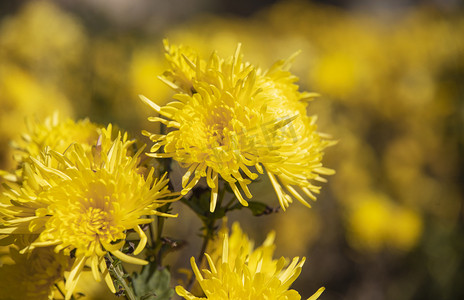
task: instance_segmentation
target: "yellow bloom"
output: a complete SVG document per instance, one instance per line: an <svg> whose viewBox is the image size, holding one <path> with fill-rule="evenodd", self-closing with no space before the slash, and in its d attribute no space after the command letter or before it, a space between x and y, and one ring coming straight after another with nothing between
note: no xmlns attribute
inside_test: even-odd
<svg viewBox="0 0 464 300"><path fill-rule="evenodd" d="M10 247L10 255L15 264L0 266L0 288L1 294L0 298L5 300L24 299L39 300L52 299L54 285L63 279L64 272L68 270L71 265L71 260L69 256L66 256L62 253L55 253L52 247L37 248L26 254L20 254L18 250Z"/></svg>
<svg viewBox="0 0 464 300"><path fill-rule="evenodd" d="M23 167L24 180L21 185L10 183L5 195L11 199L11 205L0 205L0 215L3 215L4 223L0 228L0 234L9 235L7 239L17 236L30 235L37 238L22 251L29 251L37 247L54 246L55 252L63 251L67 256L73 251L76 258L66 282L67 298L72 294L85 263L89 263L95 279L99 281L102 275L110 289L115 292L111 277L108 272L104 256L109 252L123 261L145 265L146 261L126 255L119 250L124 244L127 230L133 229L140 237L140 242L134 252L135 256L145 248L147 238L139 225L149 223L153 220L142 217L146 215L154 215L171 216L155 210L167 202L175 200L167 187L168 180L164 177L158 180L153 179L154 168L150 171L146 178L138 173L137 164L142 148L132 157L127 155L128 149L134 142L127 140L127 135L119 134L115 141L111 139L112 126L108 126L102 133L98 141L91 151L86 152L80 144L74 144L63 154L53 150L41 152L41 157L31 158L31 163L25 163Z"/></svg>
<svg viewBox="0 0 464 300"><path fill-rule="evenodd" d="M141 95L141 99L159 113L162 117L151 117L150 121L162 123L174 129L165 135L142 132L155 142L149 155L156 157L172 157L187 169L182 181L183 189L181 194L186 194L201 178L206 177L207 184L212 189L210 210L215 211L220 177L228 182L241 204L247 207L247 203L242 194L252 198L248 185L259 176L252 171L252 167L262 174L266 171L276 190L281 207L285 210L292 201L291 195L306 205L310 206L293 186L298 186L309 197L315 199L314 194L320 189L310 181L314 180L323 181L319 174L333 174L331 170L322 167L321 161L324 148L331 144L316 132L315 117L306 116L306 101L315 95L298 92L298 87L294 82L298 79L286 70L288 62L278 62L269 70L264 72L247 63L243 63L239 46L234 56L222 60L214 53L208 61L202 60L189 49L181 47L168 47L167 57L172 67L167 73L165 81L180 92L174 96L175 101L161 107ZM165 153L156 153L162 146Z"/></svg>
<svg viewBox="0 0 464 300"><path fill-rule="evenodd" d="M347 223L348 227L348 242L356 249L377 252L385 248L392 248L403 251L410 251L418 242L422 234L423 228L423 221L420 215L416 211L402 205L396 204L385 195L372 193L364 193L356 196L353 206L349 211ZM392 225L391 219L396 220Z"/></svg>
<svg viewBox="0 0 464 300"><path fill-rule="evenodd" d="M31 69L42 67L37 73L52 70L65 72L65 70L81 63L82 55L87 42L86 35L78 19L72 15L63 10L52 2L39 2L35 1L22 6L20 11L12 17L3 19L2 25L0 28L0 47L3 49L2 54L8 56L7 60L16 60L22 65L31 66Z"/></svg>
<svg viewBox="0 0 464 300"><path fill-rule="evenodd" d="M217 257L211 256L205 253L210 269L200 271L192 256L191 261L192 268L199 283L206 297L197 297L180 286L175 287L177 294L189 300L202 299L214 299L218 300L233 299L253 299L298 300L302 298L297 291L289 289L300 273L305 260L304 256L301 261L296 256L286 268L286 260L282 257L277 260L272 259L274 248L274 233L270 233L261 247L253 250L252 243L242 231L237 222L233 226L233 232L229 239L227 229L218 241L218 248L222 248L222 253ZM309 300L316 300L325 288L320 288Z"/></svg>
<svg viewBox="0 0 464 300"><path fill-rule="evenodd" d="M43 123L34 122L33 120L28 119L26 123L27 127L27 132L21 135L22 139L14 142L13 145L19 153L16 158L17 161L22 162L27 160L31 156L35 157L47 147L56 151L62 153L70 146L74 143L80 144L87 150L95 144L101 132L101 128L87 119L76 121L69 119L61 121L60 120L57 112L53 116L46 118Z"/></svg>

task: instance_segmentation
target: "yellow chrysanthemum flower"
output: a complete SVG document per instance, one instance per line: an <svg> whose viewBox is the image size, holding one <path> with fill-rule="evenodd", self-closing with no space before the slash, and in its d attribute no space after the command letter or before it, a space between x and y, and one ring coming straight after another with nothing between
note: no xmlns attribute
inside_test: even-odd
<svg viewBox="0 0 464 300"><path fill-rule="evenodd" d="M21 153L15 159L20 162L26 161L30 155L35 157L47 147L58 152L63 153L68 147L74 143L80 144L87 150L95 143L102 132L102 128L86 119L75 121L69 118L61 121L57 112L52 116L47 118L41 123L28 119L26 123L27 127L27 132L21 135L21 140L13 142L13 147Z"/></svg>
<svg viewBox="0 0 464 300"><path fill-rule="evenodd" d="M306 100L312 98L314 94L298 92L298 87L294 82L298 79L288 72L289 61L278 62L269 70L264 72L243 61L239 46L234 56L224 60L213 54L208 61L202 60L188 48L180 47L167 47L167 56L172 68L167 72L164 80L179 92L174 97L175 101L161 107L141 95L141 99L159 113L162 117L151 117L149 121L160 122L174 129L165 135L142 132L155 142L149 155L156 157L172 157L187 169L182 181L183 189L181 194L186 194L201 178L206 177L207 184L212 189L210 210L214 211L218 195L219 177L227 181L241 205L248 205L242 194L252 197L247 185L259 176L253 172L253 168L262 174L266 171L277 193L281 207L285 210L292 201L292 196L308 206L307 202L293 186L298 186L303 193L315 200L313 193L318 193L319 188L313 184L312 180L324 181L320 174L332 174L333 171L322 167L321 161L324 148L332 144L316 132L315 117L306 116ZM164 153L156 153L162 146Z"/></svg>
<svg viewBox="0 0 464 300"><path fill-rule="evenodd" d="M0 299L7 300L23 299L40 300L53 299L53 295L54 285L62 280L65 271L69 270L72 261L70 257L60 253L55 253L52 247L35 248L31 253L20 254L18 250L10 247L10 256L15 264L0 266Z"/></svg>
<svg viewBox="0 0 464 300"><path fill-rule="evenodd" d="M11 205L0 205L0 213L4 220L0 228L0 234L9 235L5 238L14 241L15 236L29 235L37 238L22 252L29 251L37 247L53 246L56 252L63 251L67 256L73 251L76 258L66 282L66 297L69 298L76 285L84 265L89 263L96 281L101 280L102 274L110 289L115 292L111 277L108 272L104 256L109 252L123 261L139 264L146 264L147 262L125 254L120 251L125 242L127 230L135 230L141 239L134 252L135 256L145 248L147 238L139 225L149 223L153 220L142 216L150 215L173 216L156 211L157 208L174 199L167 186L168 180L164 177L158 180L153 179L154 168L146 177L138 173L137 164L142 148L132 157L127 155L128 149L134 142L127 140L127 134L119 134L115 141L111 139L112 126L109 126L102 134L92 150L86 152L80 144L74 144L63 154L53 150L44 151L38 158L31 157L31 163L24 163L23 168L24 179L21 185L12 183L4 194L11 199Z"/></svg>
<svg viewBox="0 0 464 300"><path fill-rule="evenodd" d="M368 192L364 192L356 196L347 216L348 241L350 245L359 250L366 250L372 252L378 252L385 248L391 248L404 251L409 251L418 243L423 231L423 220L420 215L414 210L403 205L397 204L383 194ZM396 221L393 224L389 221L393 219Z"/></svg>
<svg viewBox="0 0 464 300"><path fill-rule="evenodd" d="M205 253L210 269L200 271L193 256L191 260L192 269L206 297L198 297L185 290L181 285L176 287L177 294L188 300L205 299L225 300L230 299L251 299L298 300L302 298L297 291L289 289L300 273L305 260L304 256L301 260L296 256L286 268L286 260L282 257L276 261L272 257L274 250L274 240L275 234L270 232L262 246L254 250L251 242L241 230L238 223L234 223L230 239L227 230L221 232L222 236L217 242L222 251L220 256L215 255L211 256ZM321 288L307 300L316 300L325 288Z"/></svg>

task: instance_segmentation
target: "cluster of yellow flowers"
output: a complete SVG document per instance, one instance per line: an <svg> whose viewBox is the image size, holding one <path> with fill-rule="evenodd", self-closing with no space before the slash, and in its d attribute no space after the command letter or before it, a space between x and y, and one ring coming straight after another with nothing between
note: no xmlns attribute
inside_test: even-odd
<svg viewBox="0 0 464 300"><path fill-rule="evenodd" d="M21 254L33 252L42 247L54 249L55 253L73 257L72 263L68 267L70 272L66 279L66 298L70 298L85 265L89 264L96 280L100 281L102 275L112 291L116 291L107 268L105 256L108 252L123 261L145 265L146 261L125 254L119 250L126 243L126 230L133 230L139 234L140 241L133 254L138 254L144 249L147 238L140 225L150 223L152 219L143 217L151 215L172 216L155 210L168 202L175 200L175 195L167 189L168 180L164 177L156 180L153 176L154 168L145 176L139 172L139 157L144 148L141 148L134 155L132 147L135 142L128 140L127 133L117 132L115 139L112 126L102 128L85 120L76 122L70 120L60 123L47 120L44 125L35 126L25 137L26 146L22 149L17 171L5 177L12 181L7 182L0 208L1 221L0 228L3 243L16 245L21 248Z"/></svg>
<svg viewBox="0 0 464 300"><path fill-rule="evenodd" d="M417 7L394 16L380 16L299 1L280 1L251 18L217 17L195 18L162 34L192 47L166 43L163 51L158 38L118 34L118 38L87 30L82 20L50 1L30 1L14 14L2 16L0 26L0 172L0 224L0 299L38 299L71 297L102 298L91 293L87 280L102 279L116 293L122 282L116 278L119 258L138 264L154 265L154 253L170 243L156 235L159 218L179 206L202 200L195 212L201 218L220 217L232 209L254 208L258 201L272 206L276 195L283 213L273 214L266 224L276 229L276 249L290 256L303 255L316 240L332 240L331 261L350 261L352 269L339 268L333 263L317 275L322 282L343 277L359 287L350 291L356 299L366 283L351 275L366 257L383 259L386 252L406 268L416 260L402 260L420 253L429 267L416 272L425 278L460 278L456 261L463 249L448 241L456 240L462 194L459 164L461 135L454 127L462 123L461 88L464 46L462 12L444 14L429 7ZM263 254L262 265L274 260L251 246L235 226L229 237L225 225L213 244L208 245L209 270L202 270L205 261L199 258L192 266L198 281L205 283L198 290L176 288L187 299L240 290L246 286L238 281L230 286L220 285L225 280L235 280L231 271L261 287L260 275L271 283L283 280L285 269L298 275L301 261L291 268L257 268L244 258ZM315 112L319 115L318 126L341 140L323 159L338 172L329 185L331 201L321 202L324 213L288 205L296 199L307 206L320 190L319 184L331 171L321 165L324 149L335 142L317 131ZM72 116L86 116L103 124L111 121L132 133L142 131L154 143L147 154L157 160L146 158L140 143L113 129L84 120L74 121ZM325 101L312 101L317 95L298 91L297 78L288 71L296 48L302 50L292 68L302 87L318 91ZM172 222L172 231L192 233L188 212L181 211L182 222ZM396 270L385 277L385 290L404 290L394 285L410 274L397 276ZM260 235L261 227L248 226L245 214L236 215L250 236ZM237 41L243 42L248 64L238 48L230 57L221 56L237 46ZM443 251L454 268L441 262L435 251ZM419 279L407 283L419 290L424 283ZM180 177L170 158L185 168ZM56 110L64 118L46 117ZM181 195L184 203L168 205ZM223 255L224 242L229 245L228 257ZM272 64L276 56L291 58ZM162 173L172 166L174 171L164 178ZM285 297L288 285L277 294ZM446 291L453 283L439 287Z"/></svg>
<svg viewBox="0 0 464 300"><path fill-rule="evenodd" d="M374 253L387 249L405 252L415 250L425 232L427 219L439 223L445 219L450 231L458 218L459 204L459 168L455 162L459 156L459 134L453 129L460 116L460 104L464 43L455 37L464 35L463 13L445 13L428 6L416 6L397 15L378 15L360 11L346 11L336 7L298 1L281 1L263 11L253 19L227 18L212 16L197 19L173 29L168 33L172 40L181 40L195 46L204 54L212 44L219 52L230 48L238 38L247 43L247 57L262 65L268 64L274 54L288 55L289 49L302 49L302 54L293 70L301 79L301 84L319 92L325 100L313 104L323 123L319 125L342 141L327 157L338 173L330 187L337 202L339 212L334 217L342 215L346 238L351 246L358 251ZM398 215L409 216L408 220L392 226L390 217L381 218L381 226L366 226L372 215L393 208ZM384 200L362 208L364 195L381 195ZM437 208L434 204L438 199L446 199ZM371 234L375 227L379 229L375 234ZM273 51L262 51L264 46ZM389 228L389 235L383 228ZM304 236L303 231L296 235Z"/></svg>
<svg viewBox="0 0 464 300"><path fill-rule="evenodd" d="M2 282L2 292L8 297L17 297L18 279L28 263L34 266L26 285L20 292L30 299L54 298L58 292L66 299L72 299L83 272L88 269L96 281L104 280L113 294L122 287L128 298L133 300L140 291L135 281L128 285L115 261L141 265L153 263L147 254L145 260L138 257L148 244L154 245L152 230L147 237L145 225L153 223L154 218L177 217L168 213L168 204L182 198L204 177L211 192L208 216L213 222L218 218L213 214L220 204L218 194L224 195L227 183L236 199L244 206L250 205L241 194L252 197L248 187L258 176L255 172L268 174L283 210L293 201L292 197L309 206L302 193L313 199L320 189L313 181L326 181L319 175L331 175L333 171L322 166L323 149L334 143L316 131L315 118L307 116L308 101L316 95L298 92L297 78L289 72L290 60L277 62L266 72L243 61L239 46L233 56L223 60L214 52L209 60L203 60L192 48L170 45L165 40L166 56L171 66L161 79L175 90L174 101L161 107L145 97L140 98L162 116L149 117L151 121L160 122L172 130L165 134L143 133L155 142L147 155L157 158L173 157L185 170L180 193L170 192L167 174L156 179L154 167L141 158L144 146L137 147L136 140L110 125L104 128L85 119L76 122L70 119L60 121L57 114L41 123L29 121L21 140L14 142L16 168L12 171L0 171L5 183L0 202L0 243L9 246L13 263L0 267L0 278L10 277ZM274 234L269 235L262 247L255 250L242 244L251 244L235 223L230 245L226 225L218 235L223 253L211 256L204 252L211 269L202 276L192 257L192 267L206 299L300 299L298 292L288 289L300 273L305 259L294 258L290 264L285 258L273 260ZM178 286L176 292L187 299L201 299ZM315 299L322 293L323 288L309 299Z"/></svg>

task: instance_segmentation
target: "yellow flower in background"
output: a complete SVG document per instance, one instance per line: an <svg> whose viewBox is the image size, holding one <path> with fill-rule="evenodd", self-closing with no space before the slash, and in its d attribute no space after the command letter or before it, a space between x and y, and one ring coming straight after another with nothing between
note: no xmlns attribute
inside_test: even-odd
<svg viewBox="0 0 464 300"><path fill-rule="evenodd" d="M163 42L165 50L165 57L170 67L169 69L165 71L160 79L176 90L189 94L193 94L195 92L193 86L194 80L201 76L205 76L204 72L206 68L206 61L199 59L198 52L189 47L182 45L172 45L165 39ZM215 56L210 60L210 64L214 61L217 67L217 65L219 58ZM164 76L167 80L163 80Z"/></svg>
<svg viewBox="0 0 464 300"><path fill-rule="evenodd" d="M30 157L31 162L23 165L24 180L22 184L10 183L4 194L11 199L11 204L1 204L0 212L4 220L0 228L0 234L5 236L3 242L11 243L24 236L32 236L35 240L21 251L25 253L36 248L54 246L54 250L69 255L73 251L76 258L66 282L66 299L70 297L86 264L90 265L95 280L100 281L102 276L113 293L115 289L106 265L105 255L109 252L123 261L138 264L146 264L146 261L124 254L120 250L125 243L126 231L132 229L140 236L140 241L134 252L135 256L145 248L147 237L139 225L149 223L153 220L143 217L147 215L173 216L155 210L168 202L175 200L167 188L168 181L165 177L153 179L154 168L146 177L138 173L137 164L142 148L132 157L128 155L128 149L134 142L127 140L127 134L119 135L115 140L111 139L112 125L103 131L93 150L86 152L80 144L74 144L63 154L53 150L46 150L37 158Z"/></svg>
<svg viewBox="0 0 464 300"><path fill-rule="evenodd" d="M292 201L292 196L308 206L310 206L293 186L298 186L304 194L313 199L319 188L313 184L311 180L324 181L319 174L332 174L333 171L322 167L321 161L324 148L331 144L316 132L315 118L306 116L306 100L312 98L314 94L298 92L298 87L294 82L298 79L287 70L291 64L287 61L278 62L269 70L264 72L243 61L239 46L233 56L226 59L219 58L214 52L207 62L189 52L184 54L181 47L167 48L172 69L166 73L165 81L179 92L174 97L175 101L161 107L142 95L141 99L162 116L149 118L150 121L162 123L173 129L168 134L153 134L143 131L155 143L148 155L155 157L171 157L187 170L182 181L182 194L187 194L201 178L206 177L207 184L212 189L210 210L215 211L219 184L219 176L229 184L240 203L245 206L249 205L242 194L242 191L248 199L252 197L247 185L258 177L253 168L262 174L266 171L277 193L281 207L285 210ZM164 153L156 153L162 146Z"/></svg>
<svg viewBox="0 0 464 300"><path fill-rule="evenodd" d="M390 205L389 200L377 198L367 199L359 198L356 203L356 207L350 215L349 218L349 229L352 234L352 244L359 248L360 246L374 251L378 251L382 249L386 238L385 233L391 222L390 215Z"/></svg>
<svg viewBox="0 0 464 300"><path fill-rule="evenodd" d="M38 122L30 118L26 119L26 131L21 135L21 139L13 140L10 144L14 150L12 154L17 164L15 170L11 172L0 170L0 177L8 181L20 183L22 181L23 171L22 165L26 162L31 162L30 157L35 157L39 156L41 152L47 149L51 149L60 153L65 152L72 144L77 143L81 145L87 153L97 142L98 138L102 132L102 128L86 119L75 121L70 118L60 121L58 111L52 116L48 117L42 122Z"/></svg>
<svg viewBox="0 0 464 300"><path fill-rule="evenodd" d="M0 266L0 290L1 292L0 299L6 300L25 299L38 300L53 299L54 285L62 281L65 271L68 271L72 263L71 258L61 253L55 253L52 247L45 247L35 249L29 253L24 254L20 254L18 250L10 247L10 256L15 263Z"/></svg>
<svg viewBox="0 0 464 300"><path fill-rule="evenodd" d="M10 157L14 156L8 145L10 141L20 135L25 129L24 119L33 117L40 118L44 118L54 111L59 111L62 116L68 116L72 115L72 108L67 98L57 89L49 84L41 83L39 80L20 68L9 63L2 63L2 68L0 68L0 128L0 168L8 168L13 167L14 161Z"/></svg>
<svg viewBox="0 0 464 300"><path fill-rule="evenodd" d="M60 153L65 152L72 144L76 143L81 145L87 150L97 143L98 138L102 132L102 128L86 119L75 121L71 119L61 121L57 112L51 117L46 118L42 124L29 119L26 121L27 131L21 135L22 140L18 140L13 143L14 148L20 152L16 159L19 162L27 161L29 156L35 157L47 147Z"/></svg>
<svg viewBox="0 0 464 300"><path fill-rule="evenodd" d="M397 207L392 211L392 215L391 217L395 220L389 229L388 234L388 240L390 244L397 249L404 251L408 251L412 249L419 241L422 235L423 229L423 220L420 214L419 214L414 210L403 207Z"/></svg>
<svg viewBox="0 0 464 300"><path fill-rule="evenodd" d="M311 75L313 76L312 80L315 86L329 94L339 98L343 99L350 95L359 88L358 86L362 81L360 78L360 64L354 58L342 53L336 53L332 54L328 54L317 61Z"/></svg>
<svg viewBox="0 0 464 300"><path fill-rule="evenodd" d="M13 14L5 14L0 23L0 72L0 168L8 169L14 167L13 153L7 144L18 135L25 130L24 118L44 118L54 111L60 111L61 116L71 116L73 111L69 95L74 95L83 91L80 81L76 77L79 72L77 68L83 65L82 61L87 39L83 28L77 19L50 1L32 1L18 7L18 11ZM81 107L88 94L76 96Z"/></svg>
<svg viewBox="0 0 464 300"><path fill-rule="evenodd" d="M7 18L1 23L0 30L0 46L2 49L2 55L6 55L9 61L16 60L22 65L26 65L34 71L39 71L34 68L41 69L41 76L57 76L43 71L53 70L63 72L67 68L78 65L81 62L83 50L87 40L85 33L78 19L67 13L52 2L48 1L35 1L25 4L16 16ZM0 54L0 61L3 57Z"/></svg>
<svg viewBox="0 0 464 300"><path fill-rule="evenodd" d="M153 53L158 53L157 48L153 49L150 47L146 47L141 49L137 49L133 52L130 63L130 77L132 94L143 94L149 98L156 99L159 104L167 102L172 95L173 91L160 80L153 80L153 76L160 74L166 69L166 63L164 59L162 59L161 55L153 55ZM145 106L138 102L137 103L145 109Z"/></svg>
<svg viewBox="0 0 464 300"><path fill-rule="evenodd" d="M191 265L196 277L206 297L198 297L185 290L181 285L176 287L177 294L189 300L202 299L215 299L219 300L234 299L254 299L297 300L302 299L298 292L289 288L299 275L306 259L295 257L289 265L283 257L277 260L272 259L274 248L274 240L275 234L270 232L261 247L253 250L252 243L242 231L237 223L235 223L230 238L227 230L221 230L220 237L214 244L223 250L218 257L213 257L205 253L210 269L200 271L193 257L191 259ZM325 288L321 288L307 300L316 300Z"/></svg>
<svg viewBox="0 0 464 300"><path fill-rule="evenodd" d="M404 251L409 251L415 246L421 237L423 222L419 214L411 209L395 204L386 196L379 194L366 194L356 197L348 216L348 241L354 248L377 252L385 248L392 248Z"/></svg>

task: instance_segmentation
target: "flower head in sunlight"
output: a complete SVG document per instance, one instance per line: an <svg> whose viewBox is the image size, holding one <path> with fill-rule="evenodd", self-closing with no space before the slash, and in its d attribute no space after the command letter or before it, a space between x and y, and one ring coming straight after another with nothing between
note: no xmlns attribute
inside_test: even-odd
<svg viewBox="0 0 464 300"><path fill-rule="evenodd" d="M134 230L140 237L140 241L134 252L135 256L145 248L147 237L139 225L149 223L153 220L143 217L147 215L171 216L155 210L167 202L175 200L167 187L168 180L164 177L158 180L153 178L154 169L145 177L138 172L137 164L142 148L133 156L128 156L128 148L134 143L127 140L127 135L118 135L117 139L111 140L111 125L102 134L92 151L86 152L80 144L74 144L63 154L53 150L41 152L41 157L31 158L31 162L23 165L24 180L21 185L11 183L5 193L11 200L11 204L2 204L0 211L5 223L0 227L0 234L7 234L6 239L14 240L15 236L33 235L35 239L23 252L39 247L53 246L56 252L62 251L68 256L72 250L76 258L66 282L67 298L69 298L76 285L84 265L89 263L96 281L101 280L102 274L109 288L115 292L111 277L108 272L104 256L109 252L123 261L139 264L146 264L147 262L125 254L119 250L125 243L127 230Z"/></svg>
<svg viewBox="0 0 464 300"><path fill-rule="evenodd" d="M258 176L249 169L257 164L260 152L268 151L263 137L259 132L263 119L262 113L265 109L265 103L254 101L254 94L258 92L256 84L256 70L242 63L238 50L235 56L223 62L214 54L208 64L211 68L204 74L200 71L202 80L193 81L194 94L182 93L175 95L176 101L170 102L166 106L160 107L142 95L141 99L161 114L164 118L150 118L151 121L159 121L174 129L166 135L152 134L144 131L155 143L150 152L155 152L164 145L164 153L154 153L148 154L155 157L172 157L188 170L182 180L183 188L182 193L186 194L202 177L206 177L208 185L212 190L210 210L214 211L217 199L219 183L219 176L228 182L238 199L243 205L248 205L237 185L241 187L247 197L252 198L247 185Z"/></svg>
<svg viewBox="0 0 464 300"><path fill-rule="evenodd" d="M61 253L55 253L52 247L36 248L31 253L21 254L14 248L10 248L10 256L15 264L4 265L0 267L0 289L2 293L1 299L26 299L37 300L50 299L54 289L54 285L58 283L62 280L65 271L67 271L71 265L71 258Z"/></svg>
<svg viewBox="0 0 464 300"><path fill-rule="evenodd" d="M191 260L192 268L205 296L201 297L195 296L180 286L175 287L177 294L189 300L202 299L262 299L297 300L302 299L298 292L289 288L299 275L305 259L294 258L288 266L284 257L277 260L272 259L274 248L274 233L269 234L261 247L253 250L251 242L236 222L233 226L233 234L229 237L227 230L216 242L223 252L217 257L213 257L205 253L210 269L200 271L193 256ZM325 288L320 288L309 300L316 300Z"/></svg>
<svg viewBox="0 0 464 300"><path fill-rule="evenodd" d="M324 148L331 144L316 132L315 117L306 116L306 100L312 98L314 94L298 92L298 87L294 82L298 79L285 69L290 65L287 61L277 63L269 70L264 72L250 64L242 62L242 57L239 46L233 56L224 60L214 53L207 62L195 56L175 52L184 48L170 47L167 55L170 59L172 68L164 80L178 91L173 101L162 107L143 96L140 98L162 116L152 117L148 120L162 123L173 129L166 134L154 134L143 131L155 143L149 155L155 157L171 157L187 169L182 182L183 187L182 194L186 194L202 177L206 177L207 184L212 189L210 210L215 211L220 177L229 184L240 203L245 206L249 205L242 194L248 198L252 197L248 187L251 182L266 171L275 187L281 205L284 211L292 200L287 191L294 197L309 206L302 196L291 186L299 186L304 193L313 199L319 188L313 184L312 180L324 181L320 175L332 174L331 170L322 167L321 161Z"/></svg>

